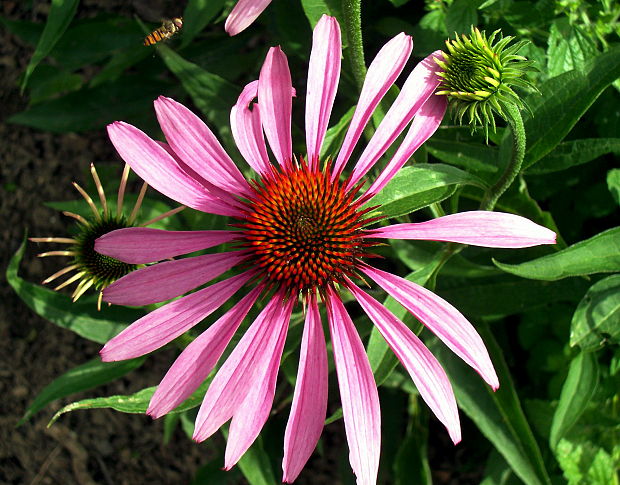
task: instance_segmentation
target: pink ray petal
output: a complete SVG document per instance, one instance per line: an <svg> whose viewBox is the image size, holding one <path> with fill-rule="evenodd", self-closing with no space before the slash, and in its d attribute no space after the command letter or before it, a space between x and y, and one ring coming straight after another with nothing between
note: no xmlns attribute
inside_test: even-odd
<svg viewBox="0 0 620 485"><path fill-rule="evenodd" d="M241 173L212 132L202 120L186 107L172 99L161 96L154 102L155 109L159 123L170 146L181 160L202 177L216 186L237 195L247 195L249 191L248 184Z"/></svg>
<svg viewBox="0 0 620 485"><path fill-rule="evenodd" d="M356 476L358 485L376 485L378 471L380 450L380 426L381 420L378 393L371 368L361 340L339 296L331 287L327 289L327 311L340 392L351 466Z"/></svg>
<svg viewBox="0 0 620 485"><path fill-rule="evenodd" d="M395 275L365 265L359 268L371 278L446 344L449 348L476 371L495 391L499 386L498 378L483 341L472 325L457 309L441 298L425 288Z"/></svg>
<svg viewBox="0 0 620 485"><path fill-rule="evenodd" d="M556 234L551 230L535 223L524 217L512 214L486 211L470 211L445 216L420 223L403 223L371 230L368 234L369 237L401 239L447 241L486 247L505 248L518 248L529 247L544 244L556 244Z"/></svg>
<svg viewBox="0 0 620 485"><path fill-rule="evenodd" d="M192 231L169 231L151 228L135 227L129 227L109 232L98 238L95 242L95 251L130 264L145 264L213 247L233 240L239 236L239 232L218 230Z"/></svg>
<svg viewBox="0 0 620 485"><path fill-rule="evenodd" d="M306 133L306 142L309 167L314 168L318 159L327 128L338 86L341 64L341 35L339 25L335 18L323 15L315 27L313 34L313 45L310 57L308 73L305 119Z"/></svg>
<svg viewBox="0 0 620 485"><path fill-rule="evenodd" d="M204 212L228 216L241 216L240 212L208 192L206 188L188 175L185 171L181 169L172 156L160 145L134 126L123 122L115 122L107 126L110 139L121 157L134 171L139 176L151 186L163 194L180 203Z"/></svg>
<svg viewBox="0 0 620 485"><path fill-rule="evenodd" d="M367 314L377 327L402 364L406 368L422 397L437 417L446 427L452 440L456 445L461 439L461 431L456 400L449 379L441 365L416 335L386 308L363 291L349 280L348 287Z"/></svg>
<svg viewBox="0 0 620 485"><path fill-rule="evenodd" d="M413 42L410 36L402 32L383 46L369 67L367 73L355 112L334 166L332 177L333 181L339 176L350 157L367 123L379 102L401 73L411 53L413 46Z"/></svg>
<svg viewBox="0 0 620 485"><path fill-rule="evenodd" d="M225 31L231 36L236 35L244 30L255 21L271 2L271 0L239 0L227 18L225 25Z"/></svg>
<svg viewBox="0 0 620 485"><path fill-rule="evenodd" d="M191 395L208 376L220 358L239 326L256 300L262 289L261 287L256 287L184 349L168 371L158 386L150 401L147 413L155 419L161 417L175 408Z"/></svg>
<svg viewBox="0 0 620 485"><path fill-rule="evenodd" d="M385 168L367 191L365 192L364 197L369 198L380 192L420 146L434 133L441 123L447 107L447 101L445 96L431 96L424 104L414 118L406 136L399 148Z"/></svg>
<svg viewBox="0 0 620 485"><path fill-rule="evenodd" d="M292 88L291 77L286 56L279 47L272 47L269 51L260 72L258 90L258 97L262 122L266 137L277 161L282 164L292 161L292 143L291 134Z"/></svg>
<svg viewBox="0 0 620 485"><path fill-rule="evenodd" d="M271 323L280 332L274 348L264 351L261 359L254 367L253 378L247 382L246 396L241 404L235 411L230 425L225 454L225 469L228 470L234 466L256 439L269 416L273 403L279 366L286 338L290 318L295 301L292 297L284 305L284 310L278 318Z"/></svg>
<svg viewBox="0 0 620 485"><path fill-rule="evenodd" d="M119 305L132 306L142 306L160 302L174 298L202 285L217 277L240 262L247 257L247 253L243 251L237 251L204 255L177 260L164 262L134 271L114 282L104 289L103 298L106 302Z"/></svg>
<svg viewBox="0 0 620 485"><path fill-rule="evenodd" d="M162 347L191 328L222 305L252 277L253 273L246 272L215 284L165 305L139 319L109 341L100 352L102 360L106 362L124 360L140 356Z"/></svg>
<svg viewBox="0 0 620 485"><path fill-rule="evenodd" d="M241 154L251 167L259 174L264 174L269 170L270 164L261 123L260 111L258 103L252 104L253 100L258 96L258 81L253 81L245 86L236 103L231 110L230 117L231 130L237 146Z"/></svg>
<svg viewBox="0 0 620 485"><path fill-rule="evenodd" d="M197 415L193 439L198 442L204 441L232 417L247 395L250 387L256 384L256 375L269 359L278 341L282 324L285 319L286 310L281 294L276 294L268 303L241 339L228 358L220 368L210 385Z"/></svg>
<svg viewBox="0 0 620 485"><path fill-rule="evenodd" d="M327 410L328 384L328 370L326 345L315 294L311 293L308 300L308 306L301 346L301 351L295 388L291 410L285 433L284 444L284 456L282 465L283 473L283 482L288 483L294 482L314 450L322 432Z"/></svg>
<svg viewBox="0 0 620 485"><path fill-rule="evenodd" d="M350 188L357 184L360 180L385 152L404 129L423 105L434 92L441 81L440 77L435 73L439 68L434 58L440 56L440 51L436 51L417 64L405 82L398 96L384 117L372 138L361 155L352 172L347 188Z"/></svg>

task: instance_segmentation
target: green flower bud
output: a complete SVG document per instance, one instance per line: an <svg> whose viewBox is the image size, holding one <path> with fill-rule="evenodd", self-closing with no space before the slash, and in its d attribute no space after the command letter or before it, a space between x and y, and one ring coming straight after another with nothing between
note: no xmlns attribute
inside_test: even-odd
<svg viewBox="0 0 620 485"><path fill-rule="evenodd" d="M527 79L523 78L524 73L531 69L532 62L517 53L528 41L521 41L509 46L514 37L509 36L503 37L498 29L487 39L485 32L472 27L471 35L446 41L448 53L443 52L443 59L435 59L443 71L436 73L443 79L436 94L448 96L449 106L454 118L462 125L464 117L473 130L477 126L483 126L488 140L488 128L490 124L495 131L495 113L506 120L504 111L507 104L511 104L523 110L525 105L513 90L513 86L535 89Z"/></svg>

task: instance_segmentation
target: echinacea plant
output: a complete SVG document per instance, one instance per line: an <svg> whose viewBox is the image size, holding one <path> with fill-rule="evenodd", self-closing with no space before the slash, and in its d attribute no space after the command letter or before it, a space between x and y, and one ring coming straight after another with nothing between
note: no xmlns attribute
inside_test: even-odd
<svg viewBox="0 0 620 485"><path fill-rule="evenodd" d="M94 165L91 163L90 170L99 198L101 209L97 207L93 200L81 186L74 182L74 186L89 207L90 214L85 216L69 211L63 211L63 215L73 218L76 222L74 234L69 237L31 237L30 241L38 243L69 244L69 248L65 250L56 250L39 253L39 257L59 256L72 258L71 264L58 271L44 280L42 284L48 284L62 276L75 272L67 279L53 289L57 291L77 282L77 285L72 294L72 301L76 301L87 291L92 288L99 292L97 306L100 310L103 291L110 284L138 268L137 265L123 262L95 251L95 240L106 233L119 229L137 226L136 222L148 184L143 184L135 204L127 216L123 210L126 186L130 171L129 165L125 165L121 178L116 202L117 207L115 212L110 209L104 189ZM178 207L141 224L144 227L177 213L185 207Z"/></svg>
<svg viewBox="0 0 620 485"><path fill-rule="evenodd" d="M255 21L258 17L268 6L272 0L239 0L228 16L225 25L225 29L228 34L232 36L239 34Z"/></svg>
<svg viewBox="0 0 620 485"><path fill-rule="evenodd" d="M157 387L146 413L157 419L187 399L210 374L252 306L262 299L265 305L210 382L195 422L194 440L204 441L230 420L224 468L233 467L257 437L271 412L280 361L293 308L303 306L305 319L296 384L284 440L283 481L293 482L314 450L322 431L327 409L328 359L320 309L324 305L333 351L351 463L359 485L375 484L379 466L381 421L378 392L364 347L341 295L350 292L381 333L415 383L423 399L447 429L454 444L462 439L457 406L447 374L418 336L360 285L374 282L408 310L496 390L500 384L483 341L469 321L456 308L427 289L369 264L374 246L389 238L445 241L499 248L518 248L555 243L555 233L518 215L483 211L457 213L424 222L377 226L380 209L368 204L440 125L446 108L446 98L434 94L441 82L435 52L415 66L376 132L345 176L345 168L375 108L402 72L412 50L412 38L400 33L386 44L371 63L350 126L335 161L319 159L338 85L342 50L339 23L326 15L315 26L308 75L305 118L306 154L293 154L291 126L293 87L286 57L279 47L270 48L257 80L246 85L231 112L231 130L240 153L255 173L254 179L246 180L208 127L191 111L172 99L161 97L154 102L158 120L168 144L161 144L130 124L118 121L108 126L109 137L120 155L133 170L159 192L198 211L230 217L229 228L221 230L167 231L144 228L124 228L98 238L95 250L130 264L147 264L228 243L231 250L158 263L133 272L104 289L104 301L121 305L145 305L176 298L236 268L236 274L166 304L144 316L109 341L100 352L104 362L130 359L157 350L192 328L238 293L242 294L238 302L185 348ZM377 178L364 191L365 177L408 125L408 132Z"/></svg>

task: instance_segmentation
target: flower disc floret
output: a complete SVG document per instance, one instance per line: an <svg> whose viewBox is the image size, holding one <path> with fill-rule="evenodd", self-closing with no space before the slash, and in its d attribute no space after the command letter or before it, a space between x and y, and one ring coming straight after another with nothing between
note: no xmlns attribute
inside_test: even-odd
<svg viewBox="0 0 620 485"><path fill-rule="evenodd" d="M242 246L251 252L250 261L260 269L260 274L267 283L282 288L289 293L325 288L330 283L343 283L345 276L355 276L355 268L361 258L368 255L366 248L374 244L363 238L363 227L374 220L363 217L370 209L360 209L360 201L354 201L357 189L345 190L343 183L331 180L330 170L310 169L302 158L301 163L292 162L281 168L275 168L254 183L253 194L247 203L246 218L236 226L244 229Z"/></svg>

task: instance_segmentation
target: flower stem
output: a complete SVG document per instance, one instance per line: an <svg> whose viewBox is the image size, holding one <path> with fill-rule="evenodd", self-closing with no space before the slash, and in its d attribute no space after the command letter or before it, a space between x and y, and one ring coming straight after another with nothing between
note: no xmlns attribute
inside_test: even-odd
<svg viewBox="0 0 620 485"><path fill-rule="evenodd" d="M345 22L344 27L350 52L349 58L354 77L359 91L361 91L367 71L364 56L361 25L361 0L342 0L342 4Z"/></svg>
<svg viewBox="0 0 620 485"><path fill-rule="evenodd" d="M500 179L491 187L488 190L480 205L480 210L492 210L500 197L509 187L520 172L525 153L526 141L526 137L522 118L518 107L512 103L508 103L504 106L506 115L512 134L512 155L509 163Z"/></svg>

